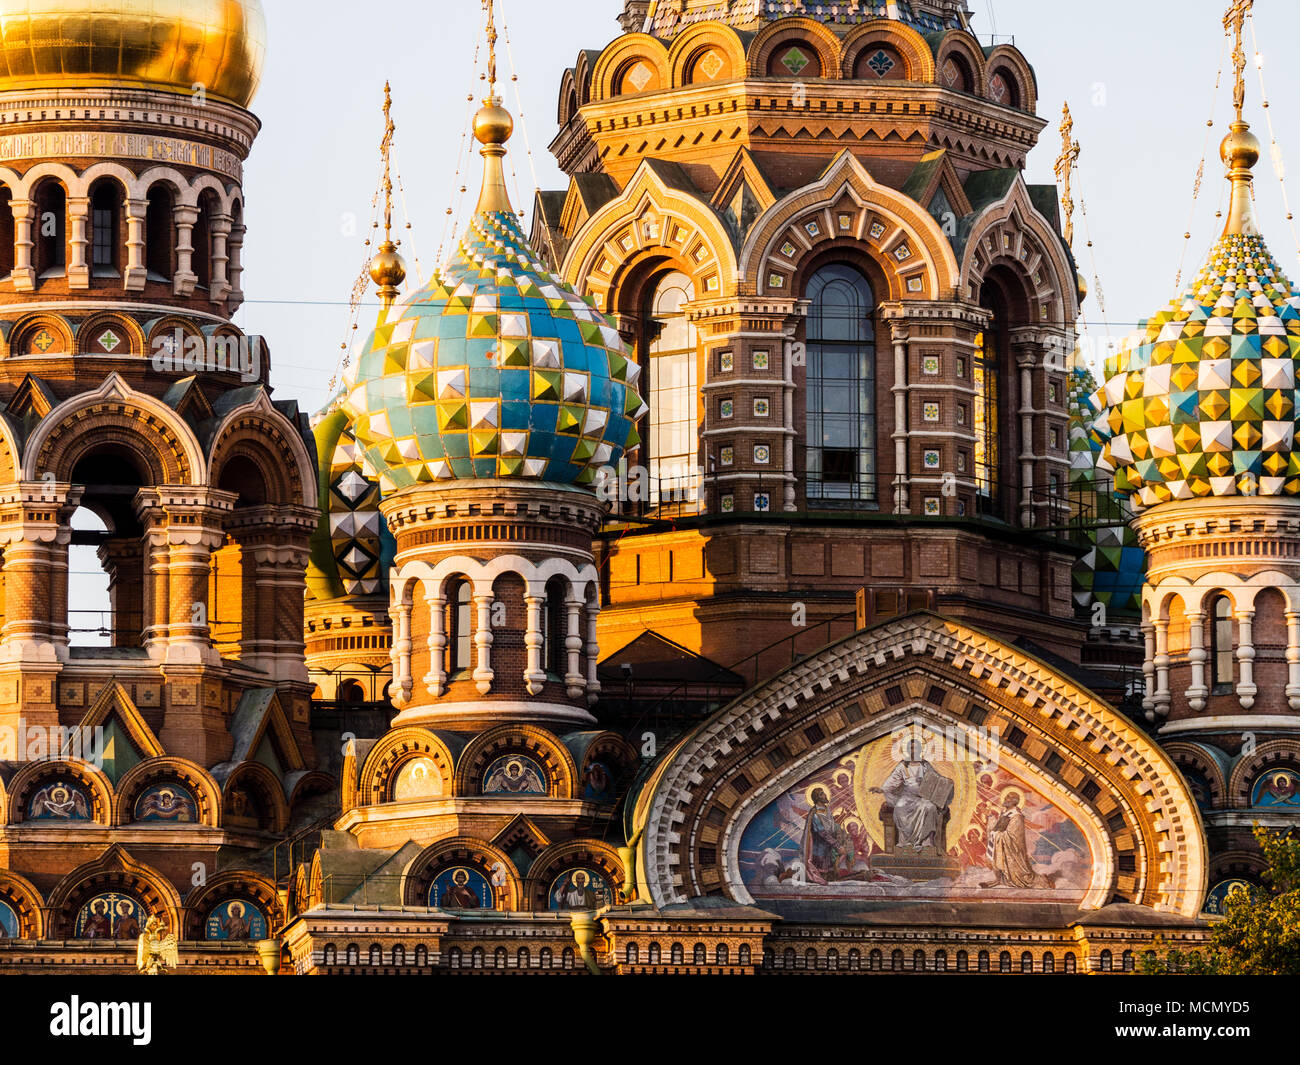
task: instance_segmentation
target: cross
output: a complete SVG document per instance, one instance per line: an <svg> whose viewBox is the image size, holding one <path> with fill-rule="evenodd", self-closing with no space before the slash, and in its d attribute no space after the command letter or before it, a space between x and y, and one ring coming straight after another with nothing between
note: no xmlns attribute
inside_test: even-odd
<svg viewBox="0 0 1300 1065"><path fill-rule="evenodd" d="M392 195L393 187L391 179L390 163L391 149L396 128L391 116L391 107L392 101L390 85L387 81L384 88L385 96L383 111L385 122L385 132L381 145L381 153L384 169L383 185L385 194L385 242L389 241L391 237L392 209Z"/></svg>
<svg viewBox="0 0 1300 1065"><path fill-rule="evenodd" d="M496 70L496 61L495 46L498 38L494 21L494 0L483 0L483 4L487 17L487 30L486 34L488 46L488 63L487 76L489 84L489 98L493 98L495 94Z"/></svg>
<svg viewBox="0 0 1300 1065"><path fill-rule="evenodd" d="M1055 163L1055 173L1062 187L1061 205L1064 216L1064 235L1067 245L1072 245L1073 233L1072 217L1074 205L1071 195L1071 174L1081 150L1078 141L1071 139L1073 123L1067 101L1063 106L1062 118L1060 126L1062 141L1062 150Z"/></svg>
<svg viewBox="0 0 1300 1065"><path fill-rule="evenodd" d="M1234 34L1234 47L1232 53L1234 72L1234 105L1237 120L1241 121L1245 95L1244 72L1246 58L1242 43L1242 33L1245 19L1251 12L1254 0L1232 0L1223 18L1224 31Z"/></svg>

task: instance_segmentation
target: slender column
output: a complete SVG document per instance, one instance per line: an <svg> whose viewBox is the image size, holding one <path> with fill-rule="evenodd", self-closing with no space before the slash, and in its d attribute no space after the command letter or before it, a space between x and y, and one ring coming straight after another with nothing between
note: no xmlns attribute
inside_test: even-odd
<svg viewBox="0 0 1300 1065"><path fill-rule="evenodd" d="M90 282L90 272L87 252L89 240L87 231L90 211L90 199L86 197L68 197L67 202L67 217L70 229L69 256L66 272L70 289L88 289Z"/></svg>
<svg viewBox="0 0 1300 1065"><path fill-rule="evenodd" d="M583 675L581 657L583 646L580 613L582 602L579 598L571 597L566 600L567 632L565 641L567 665L566 678L566 692L570 698L579 698L586 689L586 681Z"/></svg>
<svg viewBox="0 0 1300 1065"><path fill-rule="evenodd" d="M173 277L174 295L188 296L193 293L198 278L193 269L193 231L199 217L198 207L183 205L178 205L173 208L176 236L176 269Z"/></svg>
<svg viewBox="0 0 1300 1065"><path fill-rule="evenodd" d="M1028 528L1034 524L1033 505L1034 457L1034 421L1032 395L1032 374L1034 359L1032 355L1021 355L1017 360L1020 373L1020 392L1021 448L1020 454L1021 476L1021 525Z"/></svg>
<svg viewBox="0 0 1300 1065"><path fill-rule="evenodd" d="M242 253L247 227L241 224L232 225L228 247L230 256L228 268L230 290L228 297L231 312L238 308L244 300L244 293L242 289L242 277L244 268L242 262Z"/></svg>
<svg viewBox="0 0 1300 1065"><path fill-rule="evenodd" d="M1253 663L1255 656L1252 634L1254 610L1240 610L1235 615L1238 625L1238 640L1237 657L1239 668L1239 677L1236 690L1242 709L1251 709L1257 689L1253 681Z"/></svg>
<svg viewBox="0 0 1300 1065"><path fill-rule="evenodd" d="M445 650L447 643L447 636L445 623L447 600L439 591L426 595L430 621L429 633L427 643L429 653L430 667L423 680L428 691L437 698L443 694L446 680L445 661Z"/></svg>
<svg viewBox="0 0 1300 1065"><path fill-rule="evenodd" d="M209 227L212 244L210 261L211 267L211 276L209 286L209 298L212 303L223 303L231 287L228 278L228 265L229 261L228 242L233 222L229 215L217 214L212 216Z"/></svg>
<svg viewBox="0 0 1300 1065"><path fill-rule="evenodd" d="M14 219L15 227L13 283L16 290L26 292L34 291L36 282L33 260L34 241L33 236L33 227L36 207L32 200L12 200L10 206Z"/></svg>
<svg viewBox="0 0 1300 1065"><path fill-rule="evenodd" d="M598 700L601 687L597 672L599 656L599 643L597 633L597 621L600 609L598 602L589 601L587 605L587 641L586 646L587 668L587 698L589 706Z"/></svg>
<svg viewBox="0 0 1300 1065"><path fill-rule="evenodd" d="M190 527L169 527L168 549L170 594L170 620L168 628L168 662L216 662L219 657L211 641L209 592L212 555L224 542L224 533L218 528Z"/></svg>
<svg viewBox="0 0 1300 1065"><path fill-rule="evenodd" d="M1144 642L1144 656L1142 669L1144 677L1144 690L1142 705L1147 721L1155 721L1155 695L1154 684L1155 668L1154 664L1155 652L1155 643L1154 626L1149 623L1145 623L1140 626Z"/></svg>
<svg viewBox="0 0 1300 1065"><path fill-rule="evenodd" d="M144 631L144 640L152 659L165 657L167 642L170 593L166 528L158 527L147 531L145 541L147 556L147 595L145 601L148 609L147 622Z"/></svg>
<svg viewBox="0 0 1300 1065"><path fill-rule="evenodd" d="M486 695L490 692L494 678L494 673L491 666L491 647L494 639L491 630L491 609L493 601L492 594L486 595L475 595L473 599L476 615L476 623L474 639L476 650L476 666L472 675L480 695Z"/></svg>
<svg viewBox="0 0 1300 1065"><path fill-rule="evenodd" d="M795 445L794 418L795 387L793 373L792 340L788 338L783 348L783 389L782 398L783 426L786 431L783 440L784 460L784 469L788 477L784 487L783 510L787 512L797 511L797 502L794 449Z"/></svg>
<svg viewBox="0 0 1300 1065"><path fill-rule="evenodd" d="M1155 655L1154 662L1156 677L1155 705L1157 713L1163 716L1168 715L1170 702L1169 677L1168 630L1168 619L1157 619L1155 623Z"/></svg>
<svg viewBox="0 0 1300 1065"><path fill-rule="evenodd" d="M409 700L413 691L411 622L413 603L402 600L395 606L393 653L396 660L396 678L404 700Z"/></svg>
<svg viewBox="0 0 1300 1065"><path fill-rule="evenodd" d="M1185 614L1189 625L1190 646L1188 655L1191 668L1191 682L1187 690L1189 706L1195 713L1204 710L1208 691L1205 681L1205 666L1207 654L1204 644L1204 623L1207 615L1201 610Z"/></svg>
<svg viewBox="0 0 1300 1065"><path fill-rule="evenodd" d="M1286 657L1288 665L1288 681L1285 691L1290 709L1300 711L1300 612L1289 611L1285 614L1288 635Z"/></svg>
<svg viewBox="0 0 1300 1065"><path fill-rule="evenodd" d="M542 691L546 676L542 660L543 643L542 622L542 612L546 602L545 596L534 594L526 594L524 598L527 618L525 635L526 665L524 676L527 692L531 695L539 695ZM551 639L559 639L559 633L551 633Z"/></svg>
<svg viewBox="0 0 1300 1065"><path fill-rule="evenodd" d="M124 274L124 288L129 291L143 291L146 281L146 218L148 203L147 199L127 199L126 206L127 238L126 242L127 262Z"/></svg>
<svg viewBox="0 0 1300 1065"><path fill-rule="evenodd" d="M894 511L901 514L910 512L908 458L908 397L907 346L909 331L905 323L893 322L894 361L894 383L892 388L895 410L895 426L893 434L895 450Z"/></svg>

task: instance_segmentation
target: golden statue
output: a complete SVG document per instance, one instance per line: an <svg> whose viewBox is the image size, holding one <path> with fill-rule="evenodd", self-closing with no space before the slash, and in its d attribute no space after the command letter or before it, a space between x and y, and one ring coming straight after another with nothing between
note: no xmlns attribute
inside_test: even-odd
<svg viewBox="0 0 1300 1065"><path fill-rule="evenodd" d="M163 925L157 916L149 916L144 931L138 938L137 957L137 969L147 975L160 975L166 969L178 968L179 960L177 941L175 934L162 935Z"/></svg>

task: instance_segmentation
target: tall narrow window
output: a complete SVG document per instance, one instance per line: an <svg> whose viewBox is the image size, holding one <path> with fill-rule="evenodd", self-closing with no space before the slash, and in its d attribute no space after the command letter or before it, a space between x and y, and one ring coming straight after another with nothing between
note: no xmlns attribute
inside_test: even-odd
<svg viewBox="0 0 1300 1065"><path fill-rule="evenodd" d="M565 586L562 580L553 580L546 586L546 596L543 612L543 665L546 671L557 676L563 676L566 671L566 657L567 615L565 601Z"/></svg>
<svg viewBox="0 0 1300 1065"><path fill-rule="evenodd" d="M92 258L91 264L93 273L100 276L115 274L117 269L118 219L120 207L113 186L107 181L96 186L91 198Z"/></svg>
<svg viewBox="0 0 1300 1065"><path fill-rule="evenodd" d="M1218 596L1213 602L1211 613L1211 681L1213 693L1222 694L1230 691L1233 683L1233 621L1230 602L1226 596Z"/></svg>
<svg viewBox="0 0 1300 1065"><path fill-rule="evenodd" d="M806 396L806 495L808 500L829 503L872 502L876 499L874 294L865 276L846 264L831 264L815 272L808 285Z"/></svg>
<svg viewBox="0 0 1300 1065"><path fill-rule="evenodd" d="M991 323L988 331L976 334L972 366L974 387L973 426L975 436L974 469L977 493L984 509L991 510L999 500L999 386L998 355L1000 347L996 324Z"/></svg>
<svg viewBox="0 0 1300 1065"><path fill-rule="evenodd" d="M448 673L470 668L472 663L473 612L471 586L467 580L461 579L454 583L450 597L450 616L451 623L447 646L449 655Z"/></svg>
<svg viewBox="0 0 1300 1065"><path fill-rule="evenodd" d="M42 185L36 198L37 214L35 221L35 267L39 277L64 276L66 260L66 193L62 186L51 180Z"/></svg>
<svg viewBox="0 0 1300 1065"><path fill-rule="evenodd" d="M666 503L693 503L698 499L697 354L697 334L694 325L685 318L685 306L695 296L692 284L684 273L674 271L663 276L656 285L648 310L649 397L650 415L649 450L650 502L657 506Z"/></svg>
<svg viewBox="0 0 1300 1065"><path fill-rule="evenodd" d="M146 262L149 280L166 281L172 278L175 240L174 211L174 199L167 185L158 184L149 190L146 212Z"/></svg>

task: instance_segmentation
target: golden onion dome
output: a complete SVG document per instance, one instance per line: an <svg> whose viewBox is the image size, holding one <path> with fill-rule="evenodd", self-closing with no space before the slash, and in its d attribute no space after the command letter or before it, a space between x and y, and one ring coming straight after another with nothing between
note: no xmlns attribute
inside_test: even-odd
<svg viewBox="0 0 1300 1065"><path fill-rule="evenodd" d="M191 94L200 85L206 94L248 107L261 80L266 44L266 22L259 0L0 0L0 90L78 87L118 84Z"/></svg>

